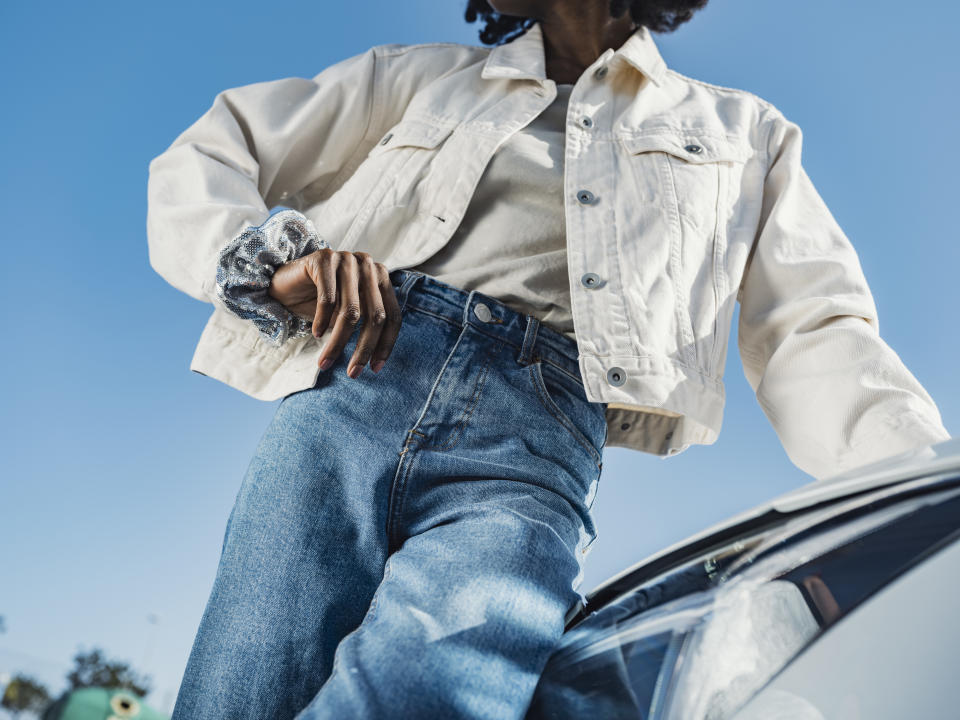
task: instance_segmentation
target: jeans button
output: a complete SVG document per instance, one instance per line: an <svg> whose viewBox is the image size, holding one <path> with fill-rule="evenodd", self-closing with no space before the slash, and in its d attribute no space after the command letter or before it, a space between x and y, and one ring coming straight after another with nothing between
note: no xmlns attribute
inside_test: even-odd
<svg viewBox="0 0 960 720"><path fill-rule="evenodd" d="M478 319L485 323L490 321L492 318L492 313L486 304L482 303L478 303L474 309L474 313Z"/></svg>

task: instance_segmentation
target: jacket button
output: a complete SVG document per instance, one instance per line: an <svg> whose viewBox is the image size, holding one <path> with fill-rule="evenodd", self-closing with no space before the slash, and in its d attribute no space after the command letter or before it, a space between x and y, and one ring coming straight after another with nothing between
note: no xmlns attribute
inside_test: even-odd
<svg viewBox="0 0 960 720"><path fill-rule="evenodd" d="M381 145L385 145L389 142L393 135L392 133L388 133L381 141L380 143Z"/></svg>
<svg viewBox="0 0 960 720"><path fill-rule="evenodd" d="M577 193L577 198L579 202L585 205L593 204L595 200L595 196L590 191L586 190L579 190Z"/></svg>
<svg viewBox="0 0 960 720"><path fill-rule="evenodd" d="M599 275L595 273L590 272L582 275L581 278L581 284L585 287L589 288L593 288L597 286L600 280Z"/></svg>
<svg viewBox="0 0 960 720"><path fill-rule="evenodd" d="M486 304L482 303L478 303L474 309L474 313L478 319L479 319L483 322L489 322L492 318L492 314L490 310Z"/></svg>
<svg viewBox="0 0 960 720"><path fill-rule="evenodd" d="M592 119L588 116L583 116L580 120L581 126L585 128L590 128L594 125Z"/></svg>
<svg viewBox="0 0 960 720"><path fill-rule="evenodd" d="M620 386L624 384L626 379L626 373L621 367L613 366L607 372L607 379L610 384L614 386Z"/></svg>
<svg viewBox="0 0 960 720"><path fill-rule="evenodd" d="M594 73L596 78L601 79L605 77L608 71L607 66L603 65L598 67Z"/></svg>
<svg viewBox="0 0 960 720"><path fill-rule="evenodd" d="M698 154L702 152L703 148L699 145L695 144L688 144L684 149L689 152L694 154Z"/></svg>

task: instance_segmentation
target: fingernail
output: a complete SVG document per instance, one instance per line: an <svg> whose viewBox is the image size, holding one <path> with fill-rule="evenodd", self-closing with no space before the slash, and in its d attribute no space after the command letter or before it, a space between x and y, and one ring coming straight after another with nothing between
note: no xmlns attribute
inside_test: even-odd
<svg viewBox="0 0 960 720"><path fill-rule="evenodd" d="M348 371L348 375L352 378L358 377L363 368L358 365L356 365L351 367Z"/></svg>
<svg viewBox="0 0 960 720"><path fill-rule="evenodd" d="M329 368L333 361L329 358L325 358L320 364L319 366L321 370L325 370Z"/></svg>
<svg viewBox="0 0 960 720"><path fill-rule="evenodd" d="M379 360L373 364L371 369L378 374L385 364L385 360Z"/></svg>

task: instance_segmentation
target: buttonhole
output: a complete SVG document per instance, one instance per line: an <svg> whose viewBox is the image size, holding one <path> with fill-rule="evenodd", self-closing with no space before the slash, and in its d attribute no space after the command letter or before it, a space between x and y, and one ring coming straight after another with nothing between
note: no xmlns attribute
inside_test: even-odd
<svg viewBox="0 0 960 720"><path fill-rule="evenodd" d="M445 218L436 215L433 216L442 222L446 222Z"/></svg>

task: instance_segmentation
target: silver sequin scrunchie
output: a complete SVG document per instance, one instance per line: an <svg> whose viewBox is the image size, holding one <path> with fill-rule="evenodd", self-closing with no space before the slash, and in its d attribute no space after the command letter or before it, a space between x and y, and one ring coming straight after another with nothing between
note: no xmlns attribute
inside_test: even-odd
<svg viewBox="0 0 960 720"><path fill-rule="evenodd" d="M298 211L287 209L275 213L261 225L249 227L222 250L219 256L216 273L216 285L217 295L232 313L255 324L261 335L273 345L279 346L289 339L310 334L312 322L299 317L269 295L268 290L276 268L295 259L329 246L318 234L312 222Z"/></svg>

